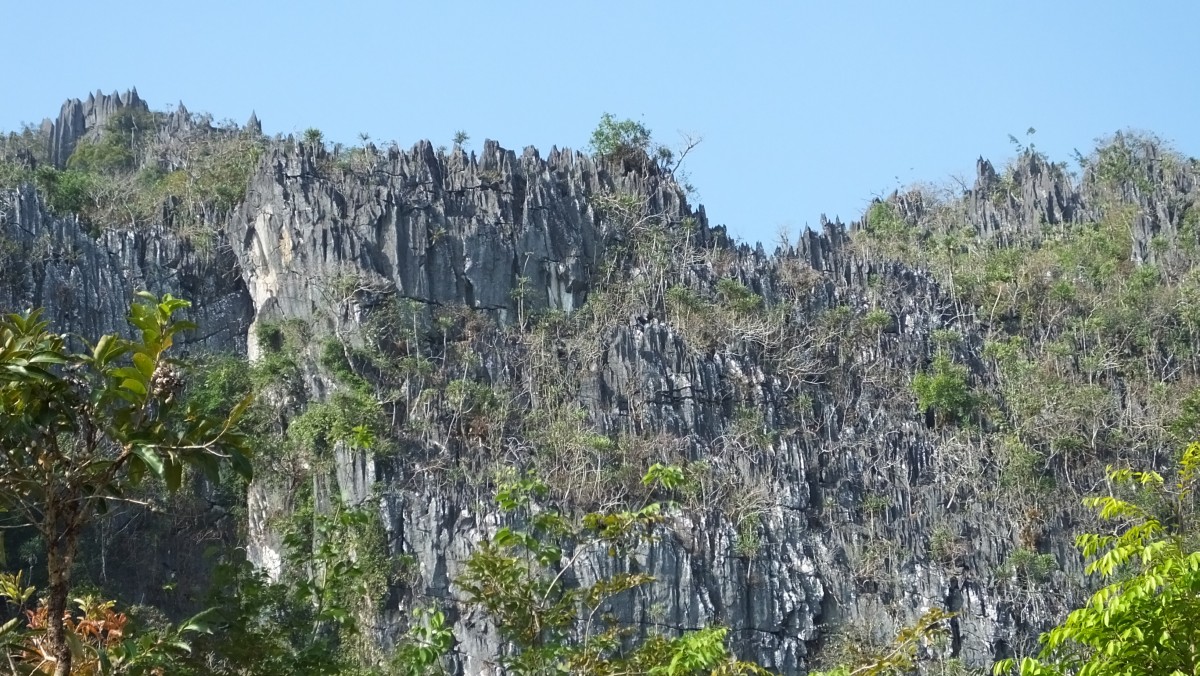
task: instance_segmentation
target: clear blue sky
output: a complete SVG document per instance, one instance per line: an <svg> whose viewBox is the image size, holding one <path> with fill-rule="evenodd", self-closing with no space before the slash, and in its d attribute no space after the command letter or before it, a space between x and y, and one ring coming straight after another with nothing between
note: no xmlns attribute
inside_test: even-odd
<svg viewBox="0 0 1200 676"><path fill-rule="evenodd" d="M458 128L468 132L476 149L489 137L510 148L583 147L602 112L639 119L663 142L686 130L705 137L687 164L710 218L742 238L772 241L780 225L798 231L824 214L856 219L871 197L910 183L972 174L979 154L1001 163L1013 154L1007 137L1036 127L1035 143L1057 160L1091 148L1095 138L1125 127L1153 131L1188 155L1200 155L1200 2L1058 1L953 2L625 1L482 2L312 1L106 2L59 0L52 5L2 0L4 38L0 45L0 130L57 113L63 99L134 86L157 109L181 100L191 109L243 122L254 109L269 133L323 129L327 139L355 143L359 132L408 145L424 137L447 145Z"/></svg>

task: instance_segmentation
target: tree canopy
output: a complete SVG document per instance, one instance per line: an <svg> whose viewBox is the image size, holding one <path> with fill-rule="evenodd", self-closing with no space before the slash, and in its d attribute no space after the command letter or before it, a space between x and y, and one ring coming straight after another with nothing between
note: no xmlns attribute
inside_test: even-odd
<svg viewBox="0 0 1200 676"><path fill-rule="evenodd" d="M1042 636L1043 647L1039 655L997 663L996 676L1014 671L1022 676L1077 674L1084 676L1122 676L1136 674L1171 676L1200 673L1200 551L1196 546L1194 517L1197 479L1200 475L1200 441L1187 445L1172 482L1156 472L1111 468L1109 476L1116 490L1112 494L1088 498L1086 502L1103 520L1116 522L1114 533L1084 533L1076 541L1083 554L1090 559L1086 572L1099 575L1105 583L1084 606L1071 612L1065 621ZM1122 498L1119 489L1130 487L1137 490Z"/></svg>
<svg viewBox="0 0 1200 676"><path fill-rule="evenodd" d="M246 439L236 423L251 401L245 398L224 420L204 414L180 398L181 374L169 353L178 334L195 326L174 316L191 303L173 297L139 293L128 314L136 337L131 339L112 334L101 336L83 352L72 349L70 337L51 332L40 311L9 315L0 321L0 506L9 525L29 525L37 529L46 547L48 586L44 607L45 641L37 657L52 665L55 676L73 673L69 600L72 587L72 569L82 530L114 502L126 500L128 491L150 475L172 490L180 488L185 466L192 467L217 482L222 463L248 478L252 472Z"/></svg>

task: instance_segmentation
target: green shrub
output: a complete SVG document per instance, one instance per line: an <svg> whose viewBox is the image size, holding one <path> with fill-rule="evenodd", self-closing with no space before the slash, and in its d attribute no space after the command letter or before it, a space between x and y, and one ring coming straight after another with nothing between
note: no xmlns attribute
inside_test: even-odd
<svg viewBox="0 0 1200 676"><path fill-rule="evenodd" d="M754 451L771 447L776 441L777 431L767 424L762 410L751 406L742 406L735 409L729 424L727 436Z"/></svg>
<svg viewBox="0 0 1200 676"><path fill-rule="evenodd" d="M109 118L105 125L104 132L98 140L85 139L79 142L67 163L68 169L104 173L118 173L131 170L136 167L139 151L144 147L146 137L157 127L154 115L148 111L127 108Z"/></svg>
<svg viewBox="0 0 1200 676"><path fill-rule="evenodd" d="M617 120L612 114L604 113L598 125L592 133L590 147L595 154L606 159L619 159L635 153L648 151L651 141L651 131L642 124L631 119Z"/></svg>
<svg viewBox="0 0 1200 676"><path fill-rule="evenodd" d="M865 512L872 514L876 514L886 512L891 506L891 501L886 495L873 492L869 492L864 496L862 505Z"/></svg>
<svg viewBox="0 0 1200 676"><path fill-rule="evenodd" d="M1178 438L1183 441L1200 438L1200 388L1197 388L1183 398L1180 404L1179 415L1168 422L1168 430Z"/></svg>
<svg viewBox="0 0 1200 676"><path fill-rule="evenodd" d="M214 147L211 153L203 156L197 161L191 188L193 199L202 204L211 204L218 212L225 212L244 200L250 177L257 165L263 149L261 144L245 138L230 139Z"/></svg>
<svg viewBox="0 0 1200 676"><path fill-rule="evenodd" d="M363 440L377 438L382 429L383 411L381 404L367 393L354 390L336 392L328 402L320 402L309 405L302 414L293 419L288 428L288 437L314 453L320 459L339 441L347 442L357 447L373 447L374 443L367 443Z"/></svg>
<svg viewBox="0 0 1200 676"><path fill-rule="evenodd" d="M17 241L0 234L0 281L7 283L15 283L20 277L26 255L26 248Z"/></svg>
<svg viewBox="0 0 1200 676"><path fill-rule="evenodd" d="M1040 584L1047 581L1051 573L1058 569L1058 565L1054 556L1049 554L1039 554L1031 549L1019 548L1010 555L1001 572L1019 581L1031 584Z"/></svg>
<svg viewBox="0 0 1200 676"><path fill-rule="evenodd" d="M928 372L918 374L913 378L912 389L917 397L919 409L926 413L932 408L941 423L964 420L974 412L977 406L977 401L970 389L968 381L968 369L963 365L954 363L947 352L940 350Z"/></svg>
<svg viewBox="0 0 1200 676"><path fill-rule="evenodd" d="M738 526L734 547L734 551L737 556L743 558L756 558L761 551L762 541L759 532L761 517L755 513L745 517Z"/></svg>
<svg viewBox="0 0 1200 676"><path fill-rule="evenodd" d="M92 203L91 190L95 180L86 172L71 169L60 171L50 166L43 165L36 171L36 183L43 192L52 211L59 214L85 214Z"/></svg>
<svg viewBox="0 0 1200 676"><path fill-rule="evenodd" d="M739 314L755 314L763 308L764 302L762 297L754 293L738 280L729 277L720 279L716 285L718 293L728 308Z"/></svg>
<svg viewBox="0 0 1200 676"><path fill-rule="evenodd" d="M0 159L0 190L10 189L19 187L35 181L35 174L25 166L14 161L9 161Z"/></svg>
<svg viewBox="0 0 1200 676"><path fill-rule="evenodd" d="M1112 189L1118 189L1129 183L1139 191L1145 193L1153 190L1153 180L1149 174L1149 169L1152 165L1150 159L1162 144L1157 138L1129 132L1118 132L1105 144L1097 148L1095 155L1089 162L1095 177Z"/></svg>
<svg viewBox="0 0 1200 676"><path fill-rule="evenodd" d="M896 210L894 206L886 202L875 202L869 209L866 215L864 224L866 232L873 236L881 239L893 238L906 241L910 239L915 229Z"/></svg>
<svg viewBox="0 0 1200 676"><path fill-rule="evenodd" d="M295 354L305 350L311 337L311 326L303 320L294 318L276 322L266 321L258 323L255 328L255 334L259 347L265 353L269 353L283 351Z"/></svg>
<svg viewBox="0 0 1200 676"><path fill-rule="evenodd" d="M709 307L708 302L692 290L684 286L678 285L670 287L665 295L668 309L674 313L690 315L704 313Z"/></svg>
<svg viewBox="0 0 1200 676"><path fill-rule="evenodd" d="M929 553L935 560L945 563L949 563L966 551L962 539L947 525L943 523L935 527L930 537Z"/></svg>
<svg viewBox="0 0 1200 676"><path fill-rule="evenodd" d="M138 176L138 184L159 200L167 197L177 199L177 209L185 216L196 219L210 209L223 214L244 200L249 180L263 151L261 143L243 136L213 138L196 148L188 161L188 169L165 173L156 167L145 168Z"/></svg>
<svg viewBox="0 0 1200 676"><path fill-rule="evenodd" d="M252 388L251 372L244 358L232 355L205 355L194 364L192 377L188 380L187 399L207 414L225 414L235 404L247 395Z"/></svg>
<svg viewBox="0 0 1200 676"><path fill-rule="evenodd" d="M1027 495L1045 494L1053 489L1054 481L1052 477L1045 474L1045 457L1013 435L1005 438L1001 441L999 449L1000 471L1000 486L1005 489L1022 491Z"/></svg>
<svg viewBox="0 0 1200 676"><path fill-rule="evenodd" d="M82 171L112 173L130 170L134 165L135 159L131 148L127 144L107 142L107 136L105 140L99 141L81 140L67 162L67 168Z"/></svg>
<svg viewBox="0 0 1200 676"><path fill-rule="evenodd" d="M875 308L868 312L863 319L864 325L869 333L874 334L879 334L889 329L893 324L893 316L888 312L880 308Z"/></svg>
<svg viewBox="0 0 1200 676"><path fill-rule="evenodd" d="M932 334L933 343L941 348L950 348L956 346L962 342L963 337L960 332L952 329L935 329Z"/></svg>
<svg viewBox="0 0 1200 676"><path fill-rule="evenodd" d="M281 387L288 391L294 391L303 387L302 375L299 365L292 355L277 351L265 351L250 367L250 377L256 389L260 390L275 387Z"/></svg>
<svg viewBox="0 0 1200 676"><path fill-rule="evenodd" d="M1180 246L1190 253L1195 251L1200 245L1200 203L1192 202L1184 206L1178 230Z"/></svg>
<svg viewBox="0 0 1200 676"><path fill-rule="evenodd" d="M356 378L346 352L346 348L338 338L328 337L322 343L319 363L341 382L347 382Z"/></svg>
<svg viewBox="0 0 1200 676"><path fill-rule="evenodd" d="M495 409L499 403L490 386L486 384L464 379L456 379L447 384L445 390L445 395L455 409L462 413L485 414Z"/></svg>

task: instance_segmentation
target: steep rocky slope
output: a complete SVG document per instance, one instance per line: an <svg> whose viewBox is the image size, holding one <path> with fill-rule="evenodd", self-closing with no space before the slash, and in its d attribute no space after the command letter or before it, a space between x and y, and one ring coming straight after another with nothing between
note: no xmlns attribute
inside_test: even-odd
<svg viewBox="0 0 1200 676"><path fill-rule="evenodd" d="M1083 518L1076 498L1094 487L1105 463L1120 458L1158 464L1171 454L1169 436L1138 437L1134 411L1149 407L1128 364L1138 362L1180 400L1194 385L1194 358L1158 339L1112 352L1109 369L1078 366L1086 354L1068 355L1058 373L1098 389L1093 412L1106 428L1075 446L1023 431L1013 377L994 346L1066 336L1046 304L1030 300L1040 277L1014 272L973 275L965 266L1005 251L1049 251L1078 227L1122 217L1127 274L1157 264L1164 287L1190 280L1197 167L1150 144L1121 144L1124 166L1100 153L1079 182L1035 153L1025 152L1002 174L981 159L976 184L958 195L903 194L873 208L860 225L825 224L772 254L733 242L691 205L671 176L648 160L604 161L566 150L512 152L489 140L477 155L431 147L338 149L280 138L266 142L240 205L205 221L214 229L206 247L171 225L170 210L132 229L55 214L32 185L0 193L0 308L44 306L60 326L83 335L121 329L127 300L138 287L192 298L201 332L190 349L261 355L283 351L294 363L296 380L267 393L286 426L313 406L352 391L374 400L367 421L384 441L368 452L327 430L309 440L312 462L297 468L272 455L248 495L248 547L256 561L275 573L284 563L278 524L303 499L327 510L335 499L377 509L390 556L405 564L378 605L375 639L386 649L404 627L408 607L433 598L450 609L464 673L485 673L499 650L498 639L476 610L457 604L455 581L470 550L502 521L490 501L491 481L506 467L533 468L549 480L560 503L582 509L641 500L636 476L654 461L691 467L696 485L662 537L638 551L638 566L658 580L610 609L644 631L726 624L738 654L784 673L799 673L848 644L884 640L932 606L957 611L948 640L929 651L977 667L1027 646L1083 593L1082 564L1071 543ZM63 166L78 142L121 108L146 106L130 94L68 103L46 133L48 161ZM964 367L972 410L920 409L912 384L940 353ZM160 135L205 128L184 111L161 119ZM583 577L611 572L604 556L583 565ZM1071 279L1075 271L1061 262L1044 279ZM1179 410L1156 413L1159 427Z"/></svg>

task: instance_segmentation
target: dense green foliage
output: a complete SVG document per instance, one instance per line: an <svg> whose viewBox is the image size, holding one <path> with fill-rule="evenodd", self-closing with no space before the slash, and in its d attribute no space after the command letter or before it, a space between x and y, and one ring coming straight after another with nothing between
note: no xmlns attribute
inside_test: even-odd
<svg viewBox="0 0 1200 676"><path fill-rule="evenodd" d="M211 481L218 481L223 462L247 477L251 471L246 439L235 423L250 402L246 398L223 419L209 417L178 398L178 374L167 354L178 332L193 328L189 322L176 320L173 315L190 304L168 295L160 299L145 293L131 308L129 318L139 337L134 341L114 335L101 336L86 352L71 351L64 336L51 333L39 313L6 316L0 323L0 501L10 524L34 526L44 542L48 571L44 658L53 663L56 676L70 674L73 653L63 616L70 616L67 603L72 587L72 565L83 529L149 475L159 478L172 492L181 486L185 466L197 469Z"/></svg>
<svg viewBox="0 0 1200 676"><path fill-rule="evenodd" d="M254 395L268 391L287 370L247 369L244 361L217 357L207 359L186 387L182 387L183 366L164 357L178 332L192 326L171 316L188 303L167 296L160 302L147 295L131 311L130 320L141 336L137 342L106 335L88 353L74 354L37 317L8 316L0 325L0 425L6 465L0 479L0 497L15 519L35 525L48 543L49 586L47 599L36 605L20 574L0 577L0 592L14 612L28 612L28 623L18 617L0 628L0 637L21 673L185 674L263 676L308 673L335 674L404 673L423 662L432 668L450 646L440 613L426 613L392 659L384 661L362 630L386 593L388 563L377 516L360 509L336 508L329 513L297 512L284 543L288 554L282 580L270 580L236 551L218 552L207 611L173 626L156 619L144 625L92 595L66 604L71 588L71 561L83 530L111 503L120 503L146 474L160 477L170 490L181 486L189 466L211 482L228 482L222 463L248 476L248 432L254 432L256 448L270 450L270 413ZM370 435L360 429L352 437L356 443L371 444Z"/></svg>
<svg viewBox="0 0 1200 676"><path fill-rule="evenodd" d="M1067 169L1027 149L981 194L1008 224L994 233L972 226L971 200L922 188L872 205L854 239L861 249L930 272L945 291L948 328L931 332L934 362L911 380L918 409L932 412L949 448L974 445L993 451L983 466L996 468L995 491L985 482L971 481L973 495L986 500L998 520L1011 523L1019 538L995 575L1015 587L1032 591L1031 606L1059 592L1049 584L1073 563L1059 561L1047 545L1046 524L1056 519L1085 524L1116 518L1117 535L1082 536L1079 544L1108 586L1047 637L1042 656L1016 665L1024 673L1173 673L1153 651L1192 650L1196 640L1149 630L1158 622L1186 629L1187 604L1172 608L1172 589L1191 590L1189 525L1195 508L1185 474L1172 490L1154 473L1118 472L1110 476L1119 484L1136 478L1146 493L1087 500L1098 515L1079 510L1080 498L1103 477L1106 464L1155 463L1197 436L1195 405L1200 385L1196 299L1200 297L1200 259L1194 222L1195 196L1173 188L1190 184L1196 166L1147 136L1118 134L1081 160L1086 207L1064 222L1029 223L1017 215L1037 211L1021 175L1063 180ZM960 555L954 532L945 528L931 536L931 554L948 563ZM1167 202L1174 206L1151 236L1144 231L1147 215ZM967 365L979 353L991 368L983 374ZM949 481L967 480L949 468ZM973 454L965 453L967 467L976 468ZM1193 673L1192 662L1186 662L1181 673Z"/></svg>
<svg viewBox="0 0 1200 676"><path fill-rule="evenodd" d="M611 114L605 113L591 137L590 144L592 151L605 158L620 159L638 151L645 152L650 148L651 132L643 124L631 119L618 120Z"/></svg>
<svg viewBox="0 0 1200 676"><path fill-rule="evenodd" d="M70 673L91 675L158 676L168 669L174 670L191 650L196 637L212 630L206 612L173 626L156 628L134 632L128 615L115 609L115 601L104 601L92 594L85 594L71 602L71 611L63 622L71 654ZM54 673L57 663L47 630L48 612L45 604L35 607L31 600L36 589L25 585L22 574L2 573L0 577L0 596L18 616L0 627L0 645L13 675Z"/></svg>
<svg viewBox="0 0 1200 676"><path fill-rule="evenodd" d="M631 161L635 164L641 164L640 160L644 158L652 160L661 171L677 179L686 193L693 193L693 187L687 183L686 174L680 172L683 161L692 150L700 143L701 139L684 135L681 147L676 150L661 143L655 142L650 131L644 124L631 119L617 120L611 113L605 113L591 135L589 148L596 156L609 161ZM460 144L456 135L456 145Z"/></svg>
<svg viewBox="0 0 1200 676"><path fill-rule="evenodd" d="M51 209L59 213L83 213L91 203L90 195L93 188L94 178L85 171L75 170L59 171L51 167L44 166L39 168L36 174L37 185L45 194Z"/></svg>
<svg viewBox="0 0 1200 676"><path fill-rule="evenodd" d="M937 418L942 422L964 420L971 414L976 406L975 399L970 390L967 367L954 363L947 351L939 351L929 371L914 376L912 387L917 397L919 408L924 411L933 410Z"/></svg>
<svg viewBox="0 0 1200 676"><path fill-rule="evenodd" d="M23 125L22 130L0 134L0 190L10 190L33 182L35 167L45 156L46 140L42 131L31 125Z"/></svg>
<svg viewBox="0 0 1200 676"><path fill-rule="evenodd" d="M1135 491L1126 499L1114 494L1088 498L1085 502L1104 520L1116 522L1116 532L1084 533L1077 541L1082 554L1090 559L1087 570L1106 582L1082 608L1072 611L1065 621L1042 636L1043 649L1037 657L1001 661L994 670L997 675L1014 670L1023 676L1071 674L1086 676L1162 675L1193 674L1200 670L1200 533L1196 528L1197 480L1200 476L1200 442L1191 443L1184 452L1173 483L1155 471L1110 470L1110 478L1117 489L1132 486Z"/></svg>
<svg viewBox="0 0 1200 676"><path fill-rule="evenodd" d="M79 600L79 618L66 623L76 674L94 668L108 674L192 673L267 676L301 673L344 674L435 674L454 645L443 614L435 610L416 610L411 630L391 657L378 655L370 642L363 642L362 623L371 621L388 584L386 551L368 511L336 508L330 513L297 512L285 543L288 553L282 580L271 580L236 554L221 554L208 611L179 625L137 628L109 602ZM599 549L621 558L665 519L660 503L648 503L635 511L595 512L577 520L553 510L528 511L548 492L541 482L522 480L507 483L497 497L503 509L534 526L530 533L504 527L473 554L458 585L495 620L500 631L512 641L513 652L505 658L513 673L542 673L556 664L583 673L724 674L761 672L754 666L733 660L724 645L724 629L714 628L674 636L653 635L631 650L628 630L599 611L612 598L650 580L644 575L620 574L583 588L568 583L565 576L583 554ZM135 305L130 319L142 333L142 347L109 336L98 343L92 360L112 378L114 405L144 405L154 397L153 415L164 416L178 403L193 426L180 430L179 446L161 445L166 422L111 410L117 429L133 436L119 462L163 477L168 487L179 486L185 461L193 464L215 482L218 467L205 458L208 449L240 449L246 437L234 423L268 437L273 434L253 393L266 393L290 372L285 363L305 333L298 325L262 326L259 335L271 358L250 372L235 360L210 358L186 393L161 382L161 353L171 346L173 334L190 326L170 318L185 303L167 297L160 306ZM340 409L356 407L334 401L302 414L277 443L320 450L335 439L363 449L375 441L365 424L339 431ZM29 378L28 384L54 380L47 368L62 366L65 352L23 350L25 336L41 337L55 344L35 318L10 317L4 359L7 370ZM43 649L36 619L23 631L16 619L4 628L11 654L39 669L48 655L66 664L52 646ZM683 470L656 464L642 481L648 491L676 492L686 484ZM490 395L464 380L447 386L462 412L482 406ZM23 610L33 591L10 575L0 592ZM35 393L8 388L5 411L15 411ZM326 360L352 384L354 372L330 355ZM131 366L106 366L122 353L132 352ZM583 628L577 623L583 610L592 617ZM142 423L157 431L138 437ZM330 438L304 431L314 425ZM240 397L231 411L229 400Z"/></svg>
<svg viewBox="0 0 1200 676"><path fill-rule="evenodd" d="M105 126L105 133L98 139L84 139L79 142L67 163L67 168L87 172L112 174L132 170L145 150L150 136L159 126L153 114L148 111L134 108L125 108L109 118Z"/></svg>
<svg viewBox="0 0 1200 676"><path fill-rule="evenodd" d="M375 647L366 645L365 624L373 619L362 610L374 611L382 590L377 579L378 561L384 555L374 516L367 509L339 507L326 514L299 513L284 542L287 565L280 580L271 580L265 571L256 569L236 552L223 553L208 600L213 630L195 640L193 652L175 661L175 673L220 676L286 676L292 674L374 674L393 673L386 669L369 669L366 665L375 659Z"/></svg>

